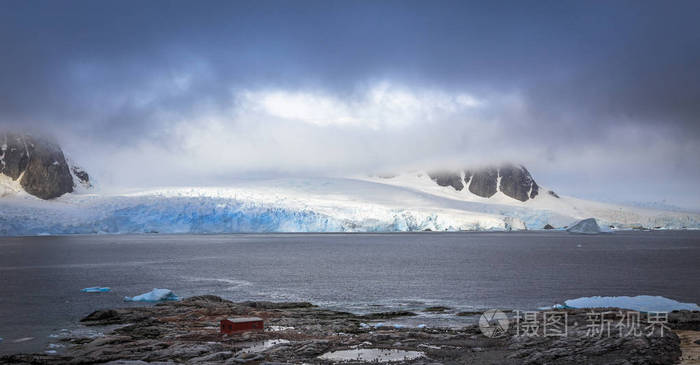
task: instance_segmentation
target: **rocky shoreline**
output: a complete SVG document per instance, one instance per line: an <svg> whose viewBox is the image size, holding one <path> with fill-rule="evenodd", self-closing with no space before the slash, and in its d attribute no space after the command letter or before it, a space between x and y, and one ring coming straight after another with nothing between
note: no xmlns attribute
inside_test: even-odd
<svg viewBox="0 0 700 365"><path fill-rule="evenodd" d="M567 335L562 337L516 335L516 327L512 317L507 332L498 338L489 338L483 335L477 324L458 329L438 328L401 328L376 326L378 321L414 314L409 312L376 313L364 316L318 308L309 303L231 302L215 296L197 296L174 302L159 303L154 306L103 310L95 311L81 321L85 326L102 330L99 336L72 333L61 336L60 341L65 348L56 354L19 354L0 357L0 364L84 364L107 363L112 364L181 363L237 364L290 363L326 364L342 361L349 363L370 363L383 362L425 364L674 364L681 360L681 341L674 331L681 331L686 337L700 331L700 313L684 311L669 313L666 332L657 331L650 336L622 336L613 330L609 336L592 337L588 334L586 310L558 309L558 313L567 315ZM256 316L265 319L266 331L229 335L219 334L220 319L236 316Z"/></svg>

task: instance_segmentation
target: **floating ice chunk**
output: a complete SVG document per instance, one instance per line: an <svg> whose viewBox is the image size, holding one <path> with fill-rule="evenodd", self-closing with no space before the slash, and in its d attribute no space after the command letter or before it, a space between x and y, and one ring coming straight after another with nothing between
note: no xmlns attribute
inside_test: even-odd
<svg viewBox="0 0 700 365"><path fill-rule="evenodd" d="M360 323L360 327L363 328L369 328L370 326L366 323Z"/></svg>
<svg viewBox="0 0 700 365"><path fill-rule="evenodd" d="M147 302L170 301L175 301L180 299L169 289L161 289L155 288L150 292L146 293L132 297L124 297L124 301L131 302Z"/></svg>
<svg viewBox="0 0 700 365"><path fill-rule="evenodd" d="M420 324L416 327L419 328L426 328L426 324Z"/></svg>
<svg viewBox="0 0 700 365"><path fill-rule="evenodd" d="M576 223L567 229L568 233L581 234L599 234L603 233L597 222L594 218L587 218Z"/></svg>
<svg viewBox="0 0 700 365"><path fill-rule="evenodd" d="M22 338L16 339L11 342L15 343L20 343L30 341L34 339L34 337L26 337Z"/></svg>
<svg viewBox="0 0 700 365"><path fill-rule="evenodd" d="M57 353L57 351L55 350L48 350L44 352L48 355L56 355Z"/></svg>
<svg viewBox="0 0 700 365"><path fill-rule="evenodd" d="M111 290L111 288L107 287L91 287L82 289L81 288L81 292L90 293L97 293L110 292Z"/></svg>
<svg viewBox="0 0 700 365"><path fill-rule="evenodd" d="M597 296L593 297L584 297L565 301L565 306L572 308L602 308L613 307L639 311L646 312L668 312L674 310L700 310L699 305L692 303L683 303L667 298L660 296L655 296L642 295L633 297L626 296L606 297Z"/></svg>

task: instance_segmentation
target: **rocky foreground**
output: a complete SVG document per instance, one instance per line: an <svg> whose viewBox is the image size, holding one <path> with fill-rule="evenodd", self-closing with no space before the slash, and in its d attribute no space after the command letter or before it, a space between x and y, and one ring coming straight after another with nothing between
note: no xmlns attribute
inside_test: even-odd
<svg viewBox="0 0 700 365"><path fill-rule="evenodd" d="M500 338L486 338L477 325L460 329L375 327L373 323L388 318L415 315L409 312L380 313L362 316L318 308L308 303L230 302L215 296L198 296L175 302L160 303L154 306L96 311L82 320L84 325L105 331L101 336L68 335L62 338L66 350L55 354L22 354L0 357L0 363L21 364L91 364L200 363L223 364L301 363L326 364L344 360L353 363L385 362L421 364L675 364L681 357L680 339L672 330L695 334L700 328L700 312L673 312L668 315L668 329L662 334L658 331L650 336L620 336L614 329L609 336L589 337L585 310L559 310L568 314L568 332L566 337L516 336L516 327L512 320L508 332ZM220 334L218 326L221 319L235 316L257 316L265 319L266 330L229 336Z"/></svg>

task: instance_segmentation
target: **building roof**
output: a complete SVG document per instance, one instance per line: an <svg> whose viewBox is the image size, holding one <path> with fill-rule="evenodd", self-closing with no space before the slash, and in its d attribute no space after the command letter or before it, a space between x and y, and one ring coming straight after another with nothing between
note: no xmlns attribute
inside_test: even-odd
<svg viewBox="0 0 700 365"><path fill-rule="evenodd" d="M235 323L253 322L258 321L263 321L263 319L258 317L238 317L236 318L227 318L228 321Z"/></svg>

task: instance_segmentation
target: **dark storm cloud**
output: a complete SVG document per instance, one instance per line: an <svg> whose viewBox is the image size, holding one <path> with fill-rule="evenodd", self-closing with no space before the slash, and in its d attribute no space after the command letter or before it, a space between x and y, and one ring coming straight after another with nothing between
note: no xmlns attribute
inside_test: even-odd
<svg viewBox="0 0 700 365"><path fill-rule="evenodd" d="M193 135L203 126L202 118L227 118L243 107L240 92L267 90L312 92L311 104L322 94L332 103L347 102L348 109L367 104L367 91L374 83L389 82L410 90L438 90L446 95L464 93L489 102L475 113L442 115L429 133L423 128L337 130L344 135L343 148L373 149L385 165L399 163L404 140L424 155L437 150L433 158L461 153L482 157L509 158L506 149L531 151L530 160L542 159L542 153L555 169L585 151L601 163L611 155L632 151L643 155L626 163L663 160L676 160L677 177L695 183L700 173L688 153L696 153L700 134L700 28L697 24L699 1L652 2L640 1L577 2L557 1L506 2L424 1L146 1L3 1L0 5L0 123L35 127L73 140L90 141L111 151L129 146L145 149L144 143L159 143L171 153L190 141L182 126L191 126ZM264 126L280 128L280 121L237 114L223 130L259 137L260 148L269 149L273 133ZM312 128L296 138L308 142L310 153L319 153L334 136ZM488 132L475 130L465 119L480 119L479 129L494 127L488 143L478 144ZM301 163L281 160L277 162L294 167L308 167ZM660 150L652 154L647 147L653 144ZM665 140L678 141L672 146L664 145Z"/></svg>

